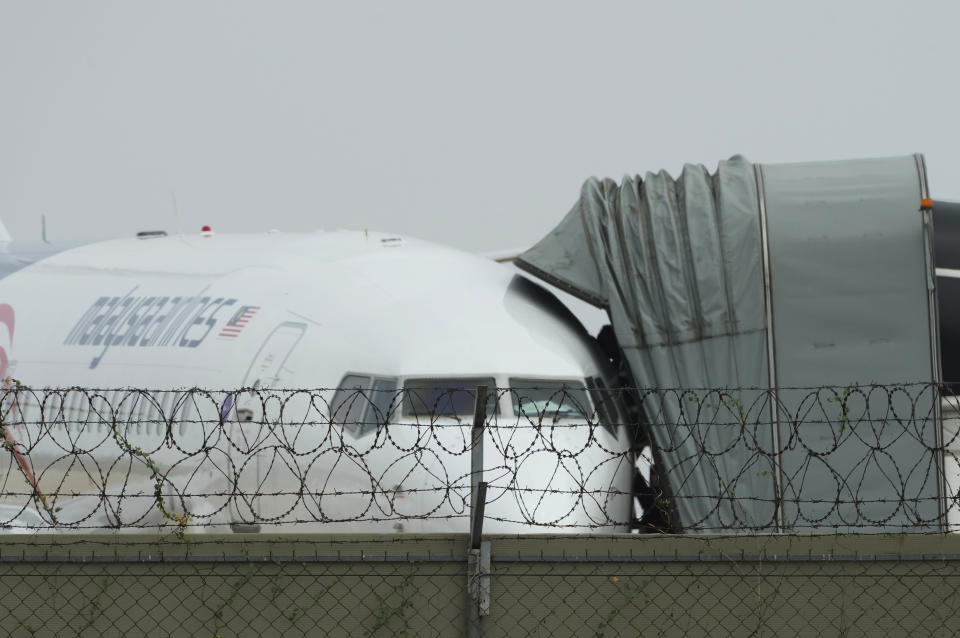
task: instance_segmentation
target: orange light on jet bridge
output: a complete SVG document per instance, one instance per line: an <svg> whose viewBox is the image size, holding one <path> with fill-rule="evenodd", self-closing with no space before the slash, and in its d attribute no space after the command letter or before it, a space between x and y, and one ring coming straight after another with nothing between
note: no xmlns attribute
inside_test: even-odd
<svg viewBox="0 0 960 638"><path fill-rule="evenodd" d="M930 198L921 198L921 210L933 210L933 200Z"/></svg>

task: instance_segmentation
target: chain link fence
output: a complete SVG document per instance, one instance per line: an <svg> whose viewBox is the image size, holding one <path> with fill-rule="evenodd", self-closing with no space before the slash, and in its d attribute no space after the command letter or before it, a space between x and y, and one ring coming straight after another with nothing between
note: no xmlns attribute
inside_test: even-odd
<svg viewBox="0 0 960 638"><path fill-rule="evenodd" d="M960 584L960 543L954 537L854 536L703 537L601 535L571 537L490 537L493 549L489 612L481 619L481 636L622 636L954 636L960 631L957 601ZM465 537L449 535L391 538L358 536L273 538L216 535L189 542L133 536L40 537L3 543L0 595L2 634L14 636L464 636L467 581Z"/></svg>
<svg viewBox="0 0 960 638"><path fill-rule="evenodd" d="M9 388L0 399L4 452L0 467L0 634L19 636L314 636L764 636L957 635L960 536L950 533L957 525L957 413L954 396L932 385L712 390L603 389L562 383L511 388L421 383L417 387L310 390L169 391Z"/></svg>

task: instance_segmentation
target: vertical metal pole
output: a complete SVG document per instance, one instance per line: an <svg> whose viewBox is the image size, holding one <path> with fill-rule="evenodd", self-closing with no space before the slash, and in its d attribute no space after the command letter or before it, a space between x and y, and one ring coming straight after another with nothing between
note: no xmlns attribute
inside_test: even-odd
<svg viewBox="0 0 960 638"><path fill-rule="evenodd" d="M779 410L779 388L777 374L776 342L774 327L774 309L772 295L772 282L764 182L762 164L755 164L754 169L758 199L763 271L768 365L768 395L771 423L774 489L774 500L776 507L776 532L783 532L785 515L785 494L783 488Z"/></svg>
<svg viewBox="0 0 960 638"><path fill-rule="evenodd" d="M474 517L477 507L477 500L479 485L483 480L483 467L484 429L486 418L486 409L488 388L484 385L476 386L476 398L473 427L471 433L471 489L470 494L471 532L474 528Z"/></svg>
<svg viewBox="0 0 960 638"><path fill-rule="evenodd" d="M946 480L946 459L944 447L944 424L941 397L942 370L940 337L938 298L936 288L936 266L933 218L924 157L918 153L914 155L919 179L921 202L920 212L922 216L925 255L927 271L928 312L931 360L931 377L934 383L931 391L933 395L934 445L936 451L933 455L940 479L937 483L938 493L938 504L939 532L950 532L947 521L949 506L947 501L949 490Z"/></svg>
<svg viewBox="0 0 960 638"><path fill-rule="evenodd" d="M476 400L473 426L471 432L471 479L470 502L470 530L468 548L467 592L466 601L466 637L471 638L481 638L483 634L482 618L489 610L489 571L490 553L489 544L481 541L486 484L483 480L484 427L486 422L487 386L481 385L476 387Z"/></svg>

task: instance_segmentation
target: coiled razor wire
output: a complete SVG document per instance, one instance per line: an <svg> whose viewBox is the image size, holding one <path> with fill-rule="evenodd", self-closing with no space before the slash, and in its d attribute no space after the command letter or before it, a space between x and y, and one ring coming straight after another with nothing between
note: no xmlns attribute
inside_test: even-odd
<svg viewBox="0 0 960 638"><path fill-rule="evenodd" d="M484 429L485 530L506 532L663 531L703 532L836 530L942 532L960 523L960 467L954 452L960 448L960 401L935 384L913 384L802 388L670 389L620 388L598 392L556 386L491 388ZM10 387L0 392L0 425L5 449L0 460L0 532L169 529L182 532L222 531L242 524L265 530L407 532L466 531L469 519L474 388L445 386L382 390L304 389L173 390Z"/></svg>

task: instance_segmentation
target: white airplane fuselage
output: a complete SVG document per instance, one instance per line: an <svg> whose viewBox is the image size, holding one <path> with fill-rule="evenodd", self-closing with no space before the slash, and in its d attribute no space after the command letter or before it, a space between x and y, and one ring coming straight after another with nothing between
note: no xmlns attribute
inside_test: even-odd
<svg viewBox="0 0 960 638"><path fill-rule="evenodd" d="M153 488L157 476L145 458L160 468L169 511L179 507L195 528L222 532L228 523L257 523L266 531L467 531L463 487L469 485L469 452L463 453L469 415L441 414L428 423L399 402L379 429L338 423L335 388L350 382L370 394L435 383L493 384L498 387L612 384L612 372L596 344L554 297L501 264L431 243L374 233L341 231L327 233L182 236L106 241L27 259L9 243L0 266L0 374L31 388L106 389L110 392L62 392L42 405L39 392L6 399L4 424L22 456L4 455L0 521L68 529L107 526L137 529L171 520L158 517ZM516 395L502 391L490 418L492 430L484 446L490 504L485 531L622 531L629 515L630 439L614 406L605 428L586 425L597 405L583 391L584 415L555 413L547 422L533 419L516 404ZM215 392L183 401L184 394L164 391L197 387ZM41 506L26 496L35 488L57 502ZM291 397L286 404L258 400L270 394ZM307 394L282 394L278 389L312 389L313 404ZM26 461L34 475L34 485L18 467ZM251 421L237 422L238 409ZM260 391L234 394L239 387Z"/></svg>

